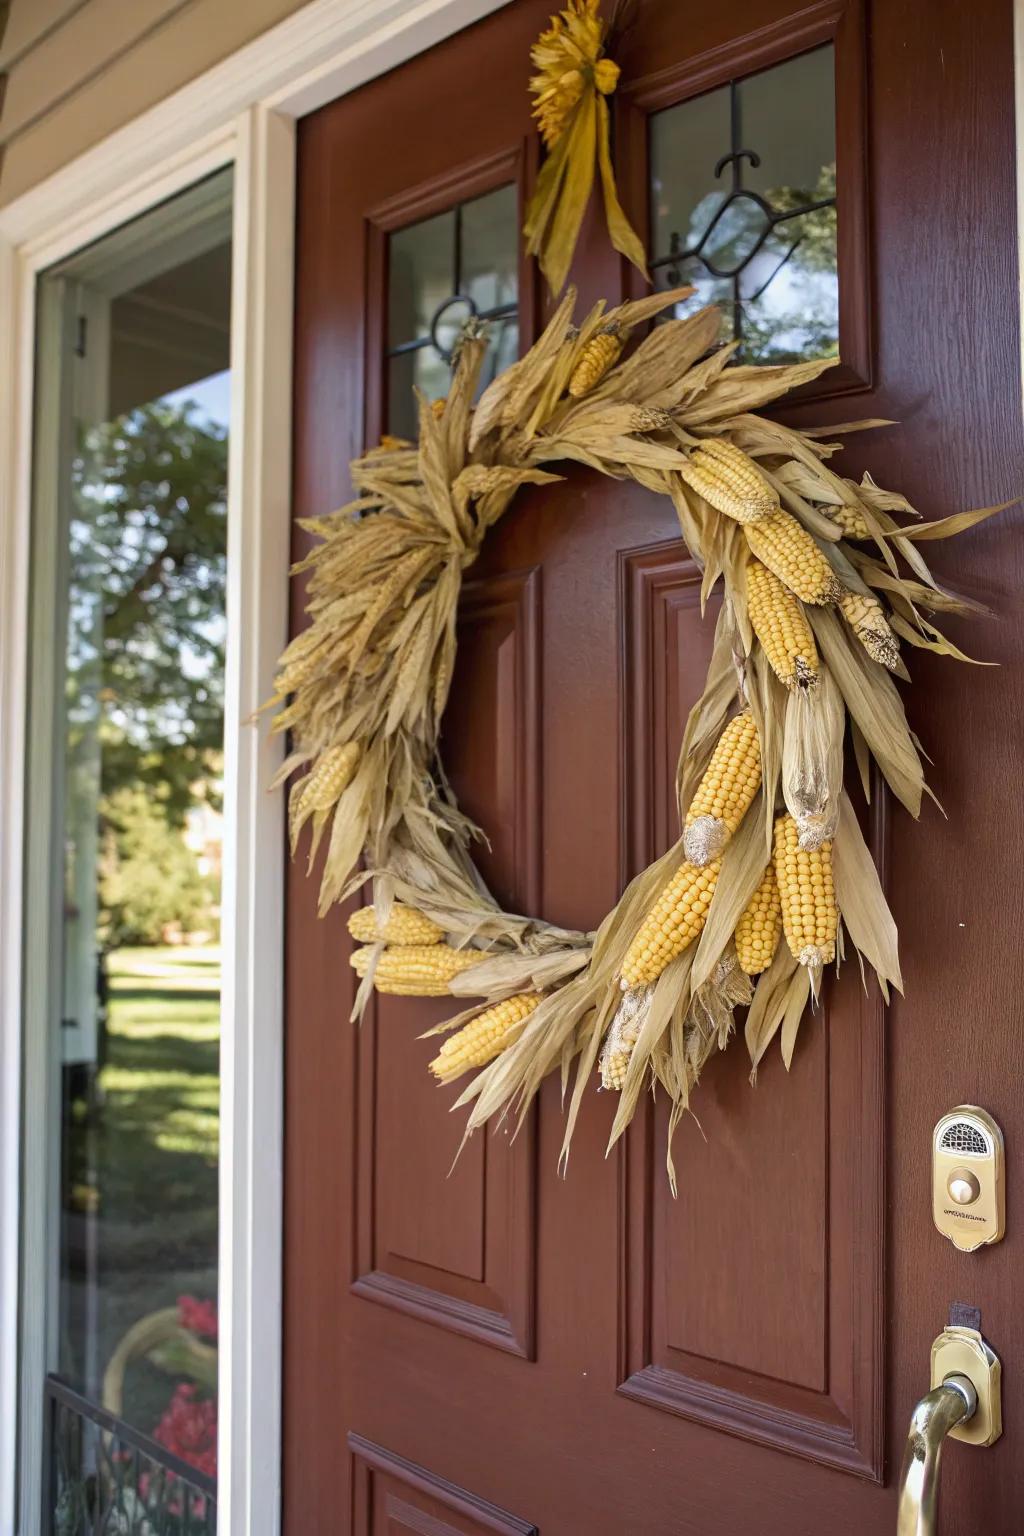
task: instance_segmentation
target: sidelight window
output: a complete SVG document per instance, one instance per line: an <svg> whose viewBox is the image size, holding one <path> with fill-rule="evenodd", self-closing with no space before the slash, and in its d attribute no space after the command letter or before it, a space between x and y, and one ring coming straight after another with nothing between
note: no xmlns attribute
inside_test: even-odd
<svg viewBox="0 0 1024 1536"><path fill-rule="evenodd" d="M757 363L782 363L837 354L839 341L836 174L836 100L833 44L829 44L655 113L649 119L651 267L659 288L691 283L698 291L691 304L716 302L724 308L725 339L739 341L738 360Z"/></svg>
<svg viewBox="0 0 1024 1536"><path fill-rule="evenodd" d="M115 1531L213 1532L216 1518L220 927L232 185L224 171L41 276L39 285L37 455L34 489L26 973L22 1415L25 1510L34 1481L42 1504L37 1529L66 1536Z"/></svg>

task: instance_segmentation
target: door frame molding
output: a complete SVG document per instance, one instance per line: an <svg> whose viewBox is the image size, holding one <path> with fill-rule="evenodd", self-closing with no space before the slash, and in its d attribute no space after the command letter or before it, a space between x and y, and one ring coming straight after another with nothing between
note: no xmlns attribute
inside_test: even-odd
<svg viewBox="0 0 1024 1536"><path fill-rule="evenodd" d="M287 635L290 481L295 124L303 117L500 8L506 0L310 0L302 8L0 210L0 331L8 342L0 359L0 1335L0 1536L38 1529L39 1477L25 1472L19 1497L18 1360L37 1370L45 1360L42 1329L22 1329L18 1303L22 1258L30 1285L44 1274L48 1256L20 1253L20 1172L23 1138L33 1123L22 1104L22 913L27 680L36 278L47 267L225 165L234 166L225 759L224 909L221 1072L219 1531L234 1536L275 1536L280 1529L284 825L281 798L267 793L282 747L247 722L271 692L274 664ZM41 1425L21 1426L31 1468L39 1454Z"/></svg>

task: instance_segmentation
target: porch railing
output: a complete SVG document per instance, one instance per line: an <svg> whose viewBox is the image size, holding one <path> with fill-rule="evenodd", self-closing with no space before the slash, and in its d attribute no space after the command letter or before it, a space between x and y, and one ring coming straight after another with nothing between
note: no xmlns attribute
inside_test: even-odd
<svg viewBox="0 0 1024 1536"><path fill-rule="evenodd" d="M58 1377L50 1376L46 1384L46 1485L44 1489L44 1536L216 1536L216 1481L76 1392Z"/></svg>

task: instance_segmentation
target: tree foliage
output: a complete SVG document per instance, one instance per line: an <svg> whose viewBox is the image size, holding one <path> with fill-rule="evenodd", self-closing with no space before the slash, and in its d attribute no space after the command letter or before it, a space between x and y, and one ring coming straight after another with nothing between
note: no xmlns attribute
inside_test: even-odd
<svg viewBox="0 0 1024 1536"><path fill-rule="evenodd" d="M179 828L169 822L163 802L153 800L142 788L123 786L104 798L104 831L100 860L100 899L107 945L113 948L128 944L161 944L167 927L177 927L187 933L206 925L213 894Z"/></svg>
<svg viewBox="0 0 1024 1536"><path fill-rule="evenodd" d="M101 737L103 793L111 797L124 785L139 784L158 792L170 818L180 824L191 801L193 784L216 778L222 742L226 559L226 433L213 423L198 420L195 408L155 402L85 433L73 470L74 509L71 524L71 637L68 687L72 737Z"/></svg>

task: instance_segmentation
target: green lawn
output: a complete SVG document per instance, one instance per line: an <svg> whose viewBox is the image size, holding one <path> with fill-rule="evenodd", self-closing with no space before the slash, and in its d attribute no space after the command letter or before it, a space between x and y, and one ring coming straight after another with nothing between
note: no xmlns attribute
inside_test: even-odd
<svg viewBox="0 0 1024 1536"><path fill-rule="evenodd" d="M147 1203L159 1191L164 1211L177 1207L184 1183L189 1188L188 1206L215 1206L219 1123L218 1078L220 983L220 951L212 946L208 949L122 949L109 956L108 973L110 989L106 1061L99 1078L107 1104L107 1132L110 1144L109 1172L127 1174L131 1191L144 1190Z"/></svg>

